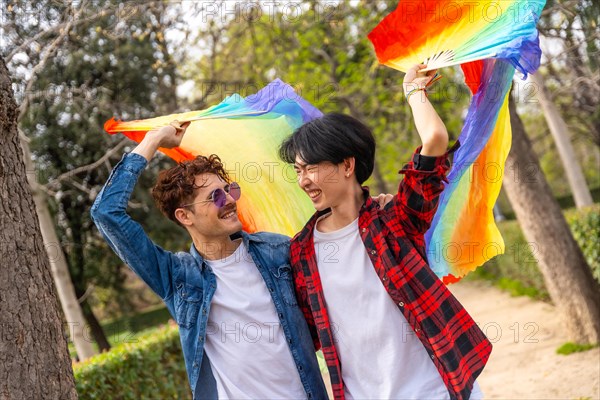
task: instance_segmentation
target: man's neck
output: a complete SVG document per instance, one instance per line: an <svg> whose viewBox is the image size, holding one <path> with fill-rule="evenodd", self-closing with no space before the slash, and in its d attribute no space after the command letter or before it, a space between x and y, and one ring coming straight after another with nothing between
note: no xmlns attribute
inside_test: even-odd
<svg viewBox="0 0 600 400"><path fill-rule="evenodd" d="M192 235L193 242L196 249L205 260L217 260L225 258L233 254L237 249L241 243L241 239L233 240L228 236L227 237L213 238L208 238L198 235Z"/></svg>
<svg viewBox="0 0 600 400"><path fill-rule="evenodd" d="M342 228L348 225L358 218L360 209L364 202L364 198L362 188L358 185L353 185L352 189L344 201L337 205L331 207L331 213L325 216L318 222L317 229L321 232L325 233L334 231Z"/></svg>

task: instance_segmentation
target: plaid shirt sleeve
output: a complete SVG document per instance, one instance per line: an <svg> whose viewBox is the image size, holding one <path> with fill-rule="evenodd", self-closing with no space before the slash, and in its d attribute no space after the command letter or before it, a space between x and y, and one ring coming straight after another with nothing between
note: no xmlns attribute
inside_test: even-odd
<svg viewBox="0 0 600 400"><path fill-rule="evenodd" d="M422 146L418 147L415 151L410 162L398 172L405 175L399 186L398 192L393 201L393 205L397 216L406 233L410 235L423 235L429 228L437 209L439 197L447 182L446 175L450 168L449 155L457 149L459 145L457 141L454 146L443 155L437 157L421 155L420 153Z"/></svg>

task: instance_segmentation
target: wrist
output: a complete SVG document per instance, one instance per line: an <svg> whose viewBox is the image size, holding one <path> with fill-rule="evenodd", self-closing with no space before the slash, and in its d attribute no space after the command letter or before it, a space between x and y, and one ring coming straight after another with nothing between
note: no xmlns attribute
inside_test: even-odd
<svg viewBox="0 0 600 400"><path fill-rule="evenodd" d="M413 106L417 103L421 103L422 104L427 102L428 100L427 92L425 87L421 88L414 88L407 92L405 96L408 104L412 107Z"/></svg>
<svg viewBox="0 0 600 400"><path fill-rule="evenodd" d="M144 137L140 143L145 145L149 147L154 146L157 148L161 146L160 145L162 138L158 133L159 132L148 132Z"/></svg>
<svg viewBox="0 0 600 400"><path fill-rule="evenodd" d="M132 152L133 153L138 154L144 157L149 162L153 157L156 152L160 146L160 138L147 134L144 138Z"/></svg>
<svg viewBox="0 0 600 400"><path fill-rule="evenodd" d="M407 96L411 91L420 90L424 90L426 87L426 85L414 83L415 82L410 82L406 83L403 83L403 87L404 95Z"/></svg>

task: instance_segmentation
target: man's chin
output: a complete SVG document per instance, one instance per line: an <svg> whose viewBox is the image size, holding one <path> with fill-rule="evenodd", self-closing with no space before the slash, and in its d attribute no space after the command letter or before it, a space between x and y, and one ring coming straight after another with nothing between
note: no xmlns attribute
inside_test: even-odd
<svg viewBox="0 0 600 400"><path fill-rule="evenodd" d="M330 205L322 201L316 201L318 202L313 202L313 205L316 211L319 212L320 212L329 208L330 208Z"/></svg>
<svg viewBox="0 0 600 400"><path fill-rule="evenodd" d="M241 230L242 230L243 227L241 222L238 217L234 219L236 220L226 221L225 220L226 225L226 229L227 231L230 235Z"/></svg>

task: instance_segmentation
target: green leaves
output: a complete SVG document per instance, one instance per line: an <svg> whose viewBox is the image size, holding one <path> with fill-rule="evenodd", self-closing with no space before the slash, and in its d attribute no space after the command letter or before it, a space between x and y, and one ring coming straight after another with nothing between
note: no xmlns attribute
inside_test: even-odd
<svg viewBox="0 0 600 400"><path fill-rule="evenodd" d="M149 330L138 336L130 343L124 343L114 347L108 352L100 354L73 366L77 389L80 399L110 399L134 400L145 398L176 399L191 398L177 327L173 324Z"/></svg>
<svg viewBox="0 0 600 400"><path fill-rule="evenodd" d="M600 236L600 205L596 204L581 210L572 210L566 214L567 219L574 237L581 248L585 258L592 271L594 277L600 284L600 247L598 244Z"/></svg>

